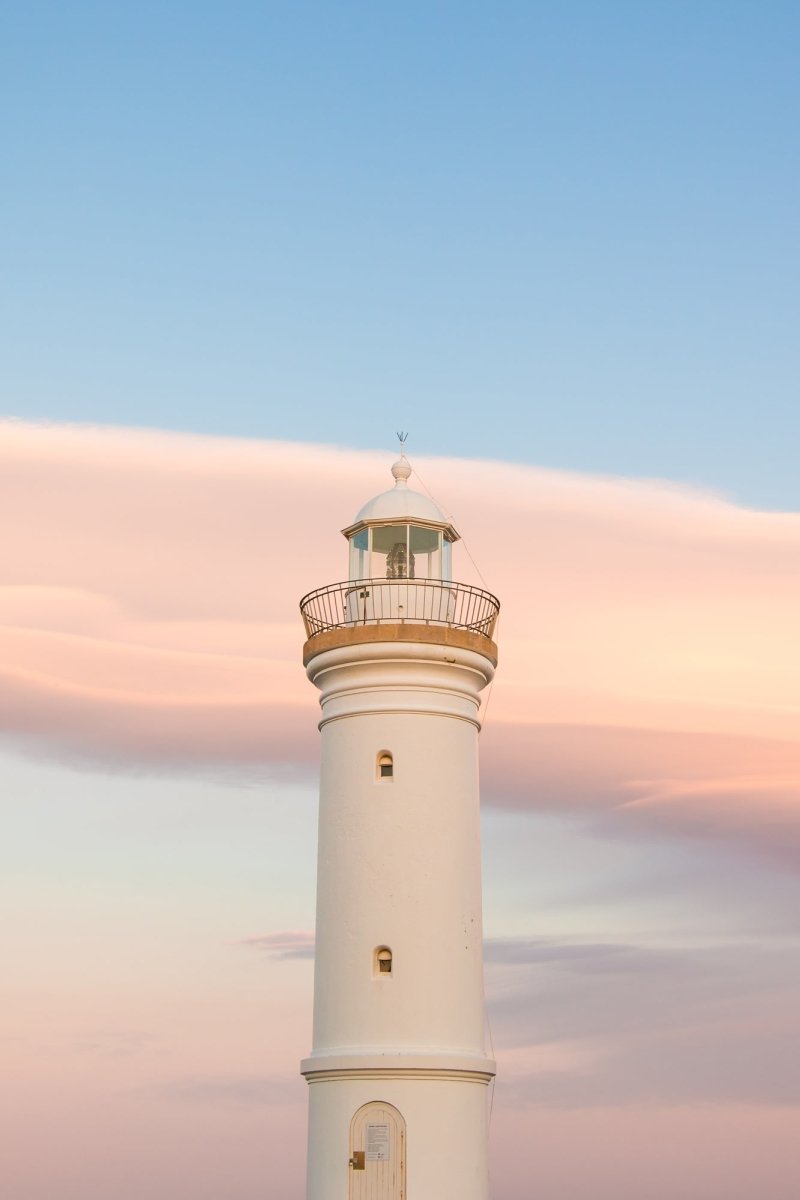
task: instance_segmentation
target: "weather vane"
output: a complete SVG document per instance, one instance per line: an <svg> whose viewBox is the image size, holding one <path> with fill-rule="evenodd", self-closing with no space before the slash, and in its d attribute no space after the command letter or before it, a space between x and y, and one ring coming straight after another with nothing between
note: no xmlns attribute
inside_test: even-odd
<svg viewBox="0 0 800 1200"><path fill-rule="evenodd" d="M407 432L397 432L396 437L397 435L400 445L401 458L405 458L405 444L409 435Z"/></svg>

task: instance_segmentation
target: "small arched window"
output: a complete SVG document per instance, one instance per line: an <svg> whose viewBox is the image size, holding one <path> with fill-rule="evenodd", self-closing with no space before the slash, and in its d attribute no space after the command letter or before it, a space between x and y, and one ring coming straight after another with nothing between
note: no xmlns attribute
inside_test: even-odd
<svg viewBox="0 0 800 1200"><path fill-rule="evenodd" d="M377 948L374 955L374 973L376 977L390 975L392 972L392 952L390 948L383 946Z"/></svg>
<svg viewBox="0 0 800 1200"><path fill-rule="evenodd" d="M381 751L377 757L377 761L376 774L379 781L391 780L393 777L393 757L391 753L387 751Z"/></svg>

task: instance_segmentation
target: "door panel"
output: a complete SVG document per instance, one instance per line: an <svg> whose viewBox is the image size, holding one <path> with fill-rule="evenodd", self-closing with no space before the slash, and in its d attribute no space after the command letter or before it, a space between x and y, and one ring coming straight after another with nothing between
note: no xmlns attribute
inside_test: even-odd
<svg viewBox="0 0 800 1200"><path fill-rule="evenodd" d="M350 1179L349 1200L405 1200L405 1178L406 1132L405 1121L397 1109L387 1103L375 1101L362 1106L355 1114L351 1122L350 1133Z"/></svg>

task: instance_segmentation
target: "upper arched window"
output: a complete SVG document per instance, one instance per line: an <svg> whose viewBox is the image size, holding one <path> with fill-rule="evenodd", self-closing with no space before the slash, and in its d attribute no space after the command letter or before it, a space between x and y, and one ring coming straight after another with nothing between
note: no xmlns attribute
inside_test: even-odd
<svg viewBox="0 0 800 1200"><path fill-rule="evenodd" d="M393 757L391 753L387 751L382 751L377 755L376 772L378 781L385 780L391 780L393 777Z"/></svg>
<svg viewBox="0 0 800 1200"><path fill-rule="evenodd" d="M376 976L389 975L392 973L393 958L391 949L385 946L376 948L374 959L374 972Z"/></svg>

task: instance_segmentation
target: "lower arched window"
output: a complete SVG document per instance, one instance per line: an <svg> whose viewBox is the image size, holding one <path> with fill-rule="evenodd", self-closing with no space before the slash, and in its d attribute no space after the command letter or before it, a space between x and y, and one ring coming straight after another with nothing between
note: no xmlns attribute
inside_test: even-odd
<svg viewBox="0 0 800 1200"><path fill-rule="evenodd" d="M385 946L381 946L376 949L374 955L374 974L377 976L386 976L392 973L393 958L391 949Z"/></svg>

